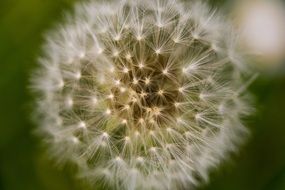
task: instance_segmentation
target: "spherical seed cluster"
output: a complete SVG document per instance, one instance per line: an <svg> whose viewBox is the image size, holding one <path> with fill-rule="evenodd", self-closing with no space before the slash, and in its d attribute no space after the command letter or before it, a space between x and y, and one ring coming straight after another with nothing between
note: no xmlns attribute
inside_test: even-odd
<svg viewBox="0 0 285 190"><path fill-rule="evenodd" d="M44 50L46 55L41 60L41 67L33 81L34 89L42 95L38 100L38 111L41 117L40 124L53 155L60 161L71 161L77 165L82 176L93 182L105 182L109 187L119 189L182 189L196 186L202 180L207 180L208 169L217 165L225 156L227 152L232 150L243 135L244 129L239 118L247 112L247 106L240 97L242 78L242 66L239 55L235 49L234 40L223 20L206 6L195 1L184 3L174 0L150 0L138 1L116 0L106 2L94 1L78 6L74 14L64 26L49 36Z"/></svg>

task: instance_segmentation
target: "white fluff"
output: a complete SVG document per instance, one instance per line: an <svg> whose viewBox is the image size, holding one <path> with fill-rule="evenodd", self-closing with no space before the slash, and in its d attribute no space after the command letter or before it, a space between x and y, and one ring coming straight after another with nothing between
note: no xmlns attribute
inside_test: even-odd
<svg viewBox="0 0 285 190"><path fill-rule="evenodd" d="M70 17L64 25L48 36L43 56L40 61L41 67L33 79L33 88L40 93L38 100L38 108L40 129L51 150L51 154L62 163L70 161L76 164L82 177L94 183L103 183L113 189L141 190L154 189L160 190L189 189L194 188L202 181L207 181L209 169L216 166L229 152L233 150L247 132L239 119L249 112L247 104L240 95L242 89L244 68L234 43L235 38L226 21L205 5L196 1L184 3L177 0L150 0L138 1L116 0L105 2L95 0L76 7L75 15Z"/></svg>

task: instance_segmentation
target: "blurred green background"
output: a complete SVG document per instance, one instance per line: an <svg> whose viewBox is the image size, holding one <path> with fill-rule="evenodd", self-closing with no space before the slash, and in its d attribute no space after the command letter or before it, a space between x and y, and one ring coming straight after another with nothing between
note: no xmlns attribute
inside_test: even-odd
<svg viewBox="0 0 285 190"><path fill-rule="evenodd" d="M89 189L84 185L72 178L72 171L67 169L59 170L45 156L39 140L32 132L36 126L30 121L33 98L28 89L30 74L36 66L36 60L41 51L40 47L43 42L43 34L57 23L63 20L63 11L71 9L75 0L0 0L0 190L72 190ZM241 148L240 152L211 173L210 183L201 187L201 190L285 190L285 72L279 74L260 76L249 89L256 97L257 113L246 122L251 132L251 136L246 144ZM212 0L211 3L223 6L230 0Z"/></svg>

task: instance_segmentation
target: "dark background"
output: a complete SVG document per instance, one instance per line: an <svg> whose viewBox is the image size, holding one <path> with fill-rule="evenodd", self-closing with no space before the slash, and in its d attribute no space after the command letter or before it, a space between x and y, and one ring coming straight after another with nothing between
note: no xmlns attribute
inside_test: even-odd
<svg viewBox="0 0 285 190"><path fill-rule="evenodd" d="M43 42L43 34L56 24L63 20L63 12L71 8L75 0L0 0L0 190L72 190L89 189L84 185L73 179L72 170L66 169L58 170L43 152L40 141L32 132L36 127L31 121L33 97L28 88L30 75L36 66L37 58L41 51L41 46ZM249 89L256 96L255 103L257 110L255 114L247 120L247 125L251 132L251 136L245 145L241 147L240 152L234 155L217 169L212 171L209 184L203 186L200 190L285 190L285 70L277 74L261 75ZM228 4L230 0L212 0L211 3L220 6Z"/></svg>

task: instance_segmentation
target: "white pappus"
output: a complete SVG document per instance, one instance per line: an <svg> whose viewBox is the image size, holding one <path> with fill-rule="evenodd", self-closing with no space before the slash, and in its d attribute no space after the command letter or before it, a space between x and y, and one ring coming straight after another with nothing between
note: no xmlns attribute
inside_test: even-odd
<svg viewBox="0 0 285 190"><path fill-rule="evenodd" d="M44 54L40 60L40 67L33 77L32 87L38 93L37 106L39 129L48 145L51 155L61 163L72 162L77 165L80 176L94 183L103 183L111 189L143 190L152 189L158 190L193 189L203 181L207 181L209 169L215 167L226 157L228 152L233 151L247 133L240 119L251 112L243 96L245 87L244 78L249 75L235 44L236 38L225 19L202 3L197 1L163 0L113 0L107 1L91 0L76 6L74 15L69 17L66 23L47 36L47 41L43 50Z"/></svg>

